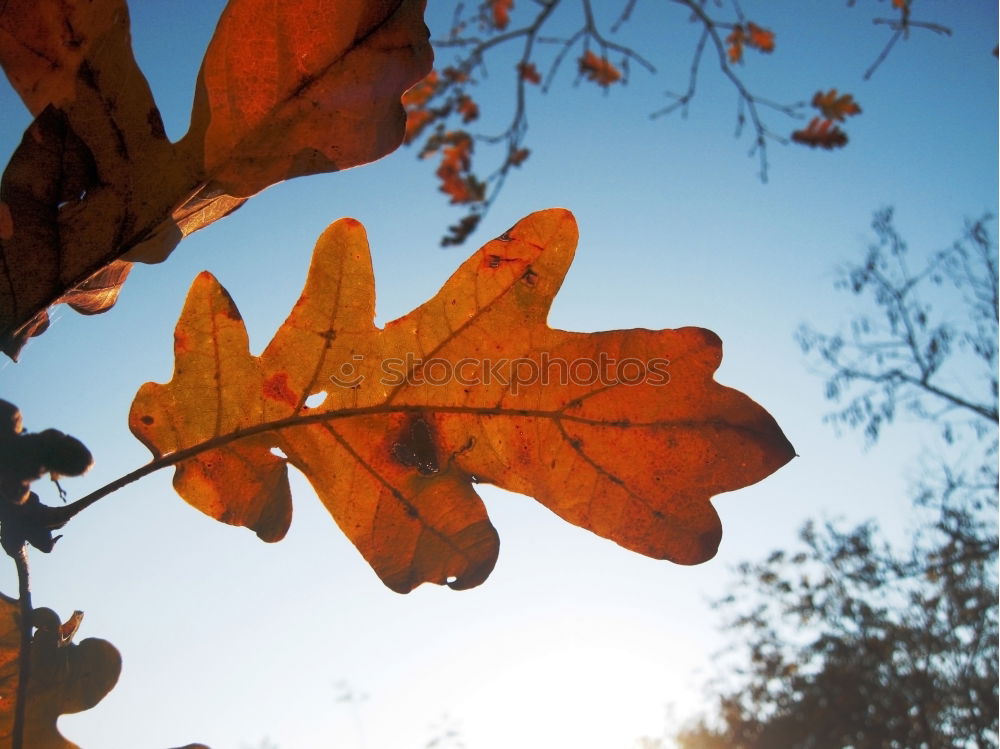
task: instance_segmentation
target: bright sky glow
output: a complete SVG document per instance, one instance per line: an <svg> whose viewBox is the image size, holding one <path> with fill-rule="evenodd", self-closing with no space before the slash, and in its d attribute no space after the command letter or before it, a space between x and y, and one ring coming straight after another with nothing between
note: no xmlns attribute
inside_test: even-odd
<svg viewBox="0 0 1000 749"><path fill-rule="evenodd" d="M747 136L735 141L735 94L708 63L689 116L650 120L666 89L683 90L695 37L682 12L646 2L619 36L661 66L656 77L635 69L629 86L604 93L565 70L548 97L532 92L528 144L533 153L466 247L442 251L437 240L459 214L447 208L427 163L405 148L372 166L285 183L262 193L236 214L185 240L164 265L135 268L114 311L91 319L60 309L49 331L28 346L19 364L0 363L1 396L22 408L27 429L57 427L84 440L97 464L87 477L63 483L72 497L81 496L149 460L126 426L129 403L142 382L171 378L172 330L190 281L207 268L228 288L247 321L253 352L261 351L298 296L315 239L331 220L351 215L366 225L374 258L380 324L427 300L467 254L529 212L558 205L574 211L582 233L576 260L554 305L550 325L579 331L700 325L718 332L726 346L718 380L746 392L773 413L801 456L761 484L715 499L726 535L716 560L686 569L640 557L558 519L531 499L487 488L482 492L503 544L496 571L482 587L462 593L424 587L405 597L385 589L322 508L303 477L293 476L294 519L288 538L274 546L204 517L178 499L164 471L107 498L74 520L52 555L33 554L35 605L87 613L79 635L107 638L121 650L125 665L120 683L95 710L61 720L63 732L86 749L157 749L199 741L218 749L256 749L265 737L283 749L417 749L442 725L457 726L468 749L535 748L624 749L664 732L668 704L683 718L705 705L699 686L721 641L706 600L722 595L733 564L794 543L798 526L808 517L879 518L897 532L907 527L907 470L920 454L920 430L899 428L866 453L857 434L838 438L820 419L827 410L820 379L808 372L791 334L802 321L832 330L854 312L851 299L832 290L833 267L860 254L873 210L895 204L900 229L918 255L944 247L960 234L963 220L997 208L997 4L986 0L914 2L922 16L953 27L951 39L920 33L898 47L869 83L860 78L887 38L870 17L889 12L889 2L743 1L747 16L777 31L774 55L748 55L745 80L764 96L792 101L833 86L854 93L865 113L849 122L850 145L838 154L771 145L769 183L761 185ZM134 44L173 138L184 133L199 62L222 0L140 0L132 3ZM0 146L5 164L30 119L6 84L0 90ZM432 31L446 29L453 4L430 0ZM509 65L490 62L491 81L503 91ZM13 565L2 565L0 590L16 591ZM509 115L483 95L482 120ZM338 703L339 681L368 698ZM772 120L789 132L800 125Z"/></svg>

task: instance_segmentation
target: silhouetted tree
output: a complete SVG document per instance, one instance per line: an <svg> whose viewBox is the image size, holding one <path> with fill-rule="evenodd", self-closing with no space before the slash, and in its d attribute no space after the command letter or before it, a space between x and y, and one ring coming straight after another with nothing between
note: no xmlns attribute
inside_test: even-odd
<svg viewBox="0 0 1000 749"><path fill-rule="evenodd" d="M874 521L843 529L840 524L808 522L801 531L801 548L774 552L762 561L740 565L731 594L716 602L733 643L724 662L728 672L714 681L718 701L712 711L675 735L680 749L850 748L854 749L996 747L998 721L997 512L997 249L986 217L968 225L964 237L916 270L888 209L875 214L875 237L862 262L846 269L837 285L873 302L877 314L856 316L847 333L824 334L803 326L797 337L807 355L827 373L827 396L841 405L827 419L863 431L871 444L878 440L884 428L905 413L934 428L934 465L925 461L913 500L916 528L905 547L891 544Z"/></svg>

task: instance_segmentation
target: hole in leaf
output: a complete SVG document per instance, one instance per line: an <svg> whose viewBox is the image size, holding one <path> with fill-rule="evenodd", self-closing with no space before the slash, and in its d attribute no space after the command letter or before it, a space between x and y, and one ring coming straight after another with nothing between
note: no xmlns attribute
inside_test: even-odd
<svg viewBox="0 0 1000 749"><path fill-rule="evenodd" d="M457 576L448 576L446 579L447 584L452 584L456 582L457 582Z"/></svg>
<svg viewBox="0 0 1000 749"><path fill-rule="evenodd" d="M269 451L274 455L287 461L288 457L279 447L272 447Z"/></svg>
<svg viewBox="0 0 1000 749"><path fill-rule="evenodd" d="M327 395L327 391L322 391L306 397L305 406L309 408L315 408L321 405L324 401Z"/></svg>

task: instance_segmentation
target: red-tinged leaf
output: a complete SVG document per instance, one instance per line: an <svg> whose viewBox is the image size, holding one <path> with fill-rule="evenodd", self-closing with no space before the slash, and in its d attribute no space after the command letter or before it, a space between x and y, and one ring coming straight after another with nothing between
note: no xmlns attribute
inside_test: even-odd
<svg viewBox="0 0 1000 749"><path fill-rule="evenodd" d="M128 261L161 262L183 236L236 210L248 196L287 177L345 168L377 159L400 145L405 131L401 94L429 71L431 52L422 18L423 0L307 0L230 0L209 47L198 82L190 133L176 146L166 138L158 110L132 53L125 0L11 0L0 4L0 61L17 90L36 117L0 182L0 256L0 348L15 358L26 340L47 327L47 307L65 301L86 312L101 312L113 304Z"/></svg>
<svg viewBox="0 0 1000 749"><path fill-rule="evenodd" d="M527 159L530 154L530 149L522 148L517 150L509 156L508 160L511 165L515 166L519 166Z"/></svg>
<svg viewBox="0 0 1000 749"><path fill-rule="evenodd" d="M461 115L463 123L468 123L478 118L479 114L479 110L478 106L472 98L466 95L462 95L458 100L456 106L457 111Z"/></svg>
<svg viewBox="0 0 1000 749"><path fill-rule="evenodd" d="M620 81L622 77L620 71L605 58L596 56L592 51L588 50L579 60L579 70L587 79L594 82L603 87L608 87L614 83Z"/></svg>
<svg viewBox="0 0 1000 749"><path fill-rule="evenodd" d="M501 30L505 29L508 25L510 20L510 12L514 5L514 0L490 0L489 4L490 6L492 24L496 29Z"/></svg>
<svg viewBox="0 0 1000 749"><path fill-rule="evenodd" d="M534 63L528 62L522 62L518 64L517 69L519 77L527 82L537 85L541 83L541 77Z"/></svg>
<svg viewBox="0 0 1000 749"><path fill-rule="evenodd" d="M203 153L207 177L217 190L236 197L248 197L270 185L292 177L344 169L375 160L397 148L404 138L405 114L400 101L402 94L429 71L432 55L422 17L423 0L373 0L333 3L323 0L279 2L272 0L230 0L217 26L198 78L191 129L182 144Z"/></svg>
<svg viewBox="0 0 1000 749"><path fill-rule="evenodd" d="M725 39L727 46L727 56L730 63L736 63L742 61L743 51L743 46L746 39L742 25L736 25L731 32Z"/></svg>
<svg viewBox="0 0 1000 749"><path fill-rule="evenodd" d="M828 150L845 146L848 141L847 135L830 120L814 117L806 128L792 133L792 141L814 148L818 147Z"/></svg>
<svg viewBox="0 0 1000 749"><path fill-rule="evenodd" d="M860 114L862 110L854 100L851 94L838 95L837 89L831 89L825 93L817 91L812 100L812 105L819 109L823 118L834 121L843 121L849 116Z"/></svg>
<svg viewBox="0 0 1000 749"><path fill-rule="evenodd" d="M35 117L0 181L0 199L9 207L11 230L0 242L5 261L0 272L0 346L14 358L28 336L46 327L46 308L136 246L154 241L167 253L179 236L169 217L176 202L197 183L194 169L166 138L158 110L131 52L127 9L123 0L102 0L93 3L10 0L0 10L0 61Z"/></svg>
<svg viewBox="0 0 1000 749"><path fill-rule="evenodd" d="M425 109L415 109L408 112L407 117L404 139L404 143L410 144L419 137L425 128L435 120L435 116L429 111Z"/></svg>
<svg viewBox="0 0 1000 749"><path fill-rule="evenodd" d="M746 44L764 53L772 53L775 47L775 36L773 31L758 26L752 22L748 22L747 29Z"/></svg>
<svg viewBox="0 0 1000 749"><path fill-rule="evenodd" d="M31 668L23 745L31 749L79 749L61 735L57 727L57 720L61 715L80 712L95 707L116 684L121 668L121 658L116 648L105 640L89 638L75 645L72 640L83 613L77 612L63 625L53 610L41 608L34 611L35 632L30 651ZM20 612L17 600L0 594L0 745L10 747L19 677L18 658L20 647Z"/></svg>
<svg viewBox="0 0 1000 749"><path fill-rule="evenodd" d="M405 92L401 98L401 102L407 110L421 107L427 104L437 91L440 84L440 79L436 70L432 70L428 75Z"/></svg>
<svg viewBox="0 0 1000 749"><path fill-rule="evenodd" d="M729 62L734 64L742 61L744 45L765 53L773 52L775 44L773 31L759 26L751 21L745 25L737 23L725 40L727 47L727 55Z"/></svg>
<svg viewBox="0 0 1000 749"><path fill-rule="evenodd" d="M286 532L291 512L286 465L290 462L304 473L337 523L390 588L403 593L426 581L463 589L483 582L495 563L499 542L474 485L488 483L532 496L568 521L643 554L691 565L714 555L722 533L710 497L759 481L792 458L794 451L773 419L752 399L713 380L721 359L721 342L712 332L700 328L573 333L547 327L548 310L572 259L578 234L571 213L556 208L529 216L466 260L433 299L381 329L374 326L374 284L366 237L360 223L346 218L330 226L319 240L302 296L261 356L252 356L242 319L226 292L205 272L194 282L174 334L175 372L169 384L144 384L133 403L129 426L157 457L188 449L197 454L178 463L174 486L185 500L218 520L250 527L262 538L276 540ZM315 408L304 404L319 392L327 395ZM641 370L620 368L626 360Z"/></svg>

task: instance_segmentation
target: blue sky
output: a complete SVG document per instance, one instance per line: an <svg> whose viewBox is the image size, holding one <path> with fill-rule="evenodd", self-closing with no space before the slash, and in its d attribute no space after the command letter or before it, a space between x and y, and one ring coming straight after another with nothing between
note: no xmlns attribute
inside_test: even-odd
<svg viewBox="0 0 1000 749"><path fill-rule="evenodd" d="M860 80L888 35L870 19L890 12L889 2L743 1L746 16L777 31L777 50L768 57L748 51L744 79L759 94L790 103L831 87L853 93L865 112L847 124L851 144L836 154L774 145L769 150L770 180L762 185L747 136L734 140L736 96L708 62L687 118L649 119L664 103L663 91L684 89L695 34L683 11L644 2L618 37L655 61L656 76L635 68L628 87L573 86L572 60L547 96L531 91L527 145L533 150L466 247L441 251L437 239L459 215L436 190L433 167L406 148L371 166L288 182L263 192L236 214L185 240L163 266L137 266L113 312L92 319L56 310L52 328L26 349L19 364L0 364L3 397L21 406L29 430L57 427L84 440L96 456L91 474L63 484L76 498L147 461L148 453L127 430L128 404L143 381L168 381L172 371L172 330L190 281L207 268L229 289L247 322L253 351L261 351L298 296L315 239L330 221L349 215L365 223L373 251L379 323L396 318L431 296L466 255L531 211L559 205L574 211L582 234L575 262L553 307L550 325L580 331L698 325L717 331L726 346L718 380L748 393L775 416L801 456L761 484L715 499L725 532L718 558L692 569L642 558L560 520L529 498L484 488L483 495L502 541L498 567L482 587L461 593L424 586L406 597L384 588L297 474L293 477L294 519L287 539L267 546L246 531L217 524L182 503L164 471L107 498L74 520L52 555L32 557L36 605L87 613L80 635L106 637L123 652L121 683L95 710L59 722L66 735L84 747L153 748L202 741L217 749L243 749L267 737L284 749L405 749L422 746L447 714L470 749L517 746L632 747L637 736L661 734L668 703L683 717L705 704L699 686L721 641L706 600L722 594L734 563L792 544L806 517L878 518L896 535L907 528L907 488L926 435L910 424L893 430L872 450L824 425L823 381L808 371L792 335L800 321L833 330L852 315L854 300L833 290L834 267L862 252L873 210L895 204L900 229L917 255L944 247L960 234L963 220L997 208L997 6L989 1L918 0L914 13L953 28L950 39L921 32L899 45L870 82ZM134 44L173 138L185 131L197 67L222 2L143 1L132 4ZM8 159L30 118L7 86L0 89L0 146ZM497 129L509 116L501 93L480 101L485 129ZM431 0L427 18L436 32L446 28L452 3ZM507 92L508 60L490 63L490 85ZM338 702L340 680L369 697L357 705ZM12 564L0 580L0 590L15 591ZM801 123L773 118L775 128L788 133Z"/></svg>

